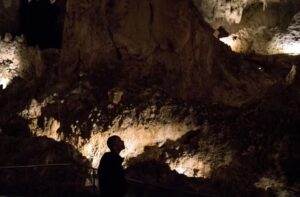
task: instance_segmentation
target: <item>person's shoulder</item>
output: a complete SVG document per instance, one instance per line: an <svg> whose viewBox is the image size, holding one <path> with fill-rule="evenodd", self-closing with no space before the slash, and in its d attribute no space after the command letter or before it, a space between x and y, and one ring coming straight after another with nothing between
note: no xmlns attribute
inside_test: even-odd
<svg viewBox="0 0 300 197"><path fill-rule="evenodd" d="M106 157L110 155L110 152L105 152L103 155L103 157Z"/></svg>
<svg viewBox="0 0 300 197"><path fill-rule="evenodd" d="M107 152L103 154L102 158L119 158L120 157L119 154L118 154L114 152Z"/></svg>
<svg viewBox="0 0 300 197"><path fill-rule="evenodd" d="M101 166L105 166L109 163L111 162L112 158L110 152L106 152L106 154L105 152L101 158L100 162L99 167Z"/></svg>
<svg viewBox="0 0 300 197"><path fill-rule="evenodd" d="M110 152L108 152L104 153L104 155L102 156L102 160L111 160L116 158L114 157L116 157L114 153Z"/></svg>
<svg viewBox="0 0 300 197"><path fill-rule="evenodd" d="M111 152L107 152L103 154L102 159L104 158L108 158L111 157Z"/></svg>

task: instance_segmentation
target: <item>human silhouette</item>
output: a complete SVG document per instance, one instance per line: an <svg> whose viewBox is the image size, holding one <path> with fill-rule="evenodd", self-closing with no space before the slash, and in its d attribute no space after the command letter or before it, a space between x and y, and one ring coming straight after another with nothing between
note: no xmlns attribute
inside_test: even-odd
<svg viewBox="0 0 300 197"><path fill-rule="evenodd" d="M100 162L98 170L99 185L100 191L100 196L103 197L123 197L127 192L127 183L126 183L124 170L122 166L122 163L124 159L118 154L125 148L124 143L119 136L114 135L114 136L109 137L107 141L107 145L110 150L110 152L106 152L101 159Z"/></svg>

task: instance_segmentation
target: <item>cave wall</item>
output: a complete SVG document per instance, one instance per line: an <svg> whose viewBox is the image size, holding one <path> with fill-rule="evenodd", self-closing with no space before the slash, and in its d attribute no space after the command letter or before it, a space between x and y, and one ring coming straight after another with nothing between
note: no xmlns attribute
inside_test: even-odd
<svg viewBox="0 0 300 197"><path fill-rule="evenodd" d="M21 0L2 0L0 4L0 28L0 35L2 35L2 36L7 32L12 33L14 34L18 32L20 27L20 19L19 21L20 15L20 10Z"/></svg>
<svg viewBox="0 0 300 197"><path fill-rule="evenodd" d="M209 23L212 28L216 30L215 34L217 37L220 32L216 31L221 26L225 31L231 35L221 40L230 46L233 51L241 53L254 53L267 55L284 53L283 54L300 54L297 30L297 14L300 9L300 1L288 0L283 1L277 0L236 0L232 1L220 0L193 0L194 3L203 17L205 21Z"/></svg>
<svg viewBox="0 0 300 197"><path fill-rule="evenodd" d="M211 25L216 28L220 25L227 26L226 30L232 31L236 31L237 26L243 26L260 25L262 24L266 26L282 25L286 25L286 20L290 20L293 14L295 14L299 8L299 2L292 0L231 0L232 1L224 0L192 0L206 21Z"/></svg>
<svg viewBox="0 0 300 197"><path fill-rule="evenodd" d="M65 8L66 0L58 0L54 1L46 0L3 0L0 4L0 35L4 38L5 33L9 33L14 36L18 35L24 35L28 44L32 46L38 46L41 48L60 48L62 41L62 37L65 14Z"/></svg>
<svg viewBox="0 0 300 197"><path fill-rule="evenodd" d="M126 67L126 72L133 78L143 75L147 78L154 75L148 74L154 72L156 78L161 78L161 85L171 92L176 93L180 98L197 99L204 95L208 95L207 90L213 86L218 72L216 66L217 57L223 52L228 49L216 39L213 35L212 29L202 20L192 1L158 0L137 0L115 1L99 0L91 2L87 1L68 0L63 40L61 78L74 75L75 72L86 73L92 68L98 66L118 62Z"/></svg>

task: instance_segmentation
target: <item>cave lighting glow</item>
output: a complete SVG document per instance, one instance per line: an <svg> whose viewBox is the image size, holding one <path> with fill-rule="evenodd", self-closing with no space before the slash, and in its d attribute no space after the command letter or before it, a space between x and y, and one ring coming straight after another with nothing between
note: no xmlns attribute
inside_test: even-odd
<svg viewBox="0 0 300 197"><path fill-rule="evenodd" d="M10 82L10 79L3 77L1 78L0 79L0 87L2 84L2 88L5 89Z"/></svg>
<svg viewBox="0 0 300 197"><path fill-rule="evenodd" d="M133 163L143 161L158 159L158 155L163 154L166 158L165 162L171 169L176 171L189 177L208 177L210 174L210 164L206 161L205 156L197 154L195 155L191 155L184 151L184 154L177 157L169 157L167 152L160 152L165 150L164 149L160 149L167 141L175 142L188 132L191 131L200 129L199 125L194 124L193 119L193 115L188 116L183 121L171 120L168 123L159 121L151 121L147 123L143 123L137 122L130 117L124 117L123 115L117 116L108 130L104 131L97 129L102 128L97 126L91 131L91 135L89 139L84 139L79 135L80 131L80 125L85 124L89 121L94 122L88 118L85 122L76 121L72 124L74 129L70 131L73 135L66 138L57 131L60 126L60 122L54 118L51 117L44 120L45 128L40 128L38 124L38 119L41 115L42 108L49 104L54 102L51 96L40 103L34 100L20 114L24 118L30 120L29 128L34 136L45 136L53 139L57 141L64 141L71 145L81 153L85 157L89 160L93 168L98 168L100 159L104 153L108 150L106 142L109 136L113 135L117 135L121 137L125 144L125 149L120 153L123 158L124 156L124 166L126 167L131 164L133 158ZM101 114L101 110L97 108L93 109L90 115ZM168 115L169 111L168 106L160 112L164 115ZM179 143L175 149L179 151ZM151 106L144 111L148 111Z"/></svg>
<svg viewBox="0 0 300 197"><path fill-rule="evenodd" d="M230 37L232 36L227 36L229 37L223 37L219 39L219 40L232 48L233 44L234 46L234 40Z"/></svg>
<svg viewBox="0 0 300 197"><path fill-rule="evenodd" d="M234 39L235 38L231 35L227 37L223 37L219 39L220 41L229 46L230 46L231 50L236 52L240 52L241 44L238 40Z"/></svg>
<svg viewBox="0 0 300 197"><path fill-rule="evenodd" d="M292 43L291 42L285 43L281 43L277 41L272 41L268 44L272 47L268 50L268 54L283 54L296 55L300 55L300 42L296 42ZM219 40L230 47L232 51L237 52L241 52L242 50L242 45L240 41L236 39L234 39L232 35L231 36L220 38Z"/></svg>
<svg viewBox="0 0 300 197"><path fill-rule="evenodd" d="M167 161L168 165L170 166L171 170L175 170L177 173L186 175L188 177L199 177L206 178L210 176L211 170L210 164L206 162L203 162L201 159L194 156L182 156L173 161Z"/></svg>
<svg viewBox="0 0 300 197"><path fill-rule="evenodd" d="M296 43L292 43L284 44L282 48L282 52L286 54L295 55L299 55L300 53L300 42L294 42Z"/></svg>
<svg viewBox="0 0 300 197"><path fill-rule="evenodd" d="M125 144L125 150L121 152L121 156L125 158L125 163L131 158L137 157L139 155L144 153L144 148L148 146L160 146L164 144L168 140L176 141L178 139L183 136L186 132L191 130L191 127L183 123L163 124L150 124L152 125L135 126L129 127L124 130L115 129L113 128L106 132L100 132L92 135L90 139L83 146L78 149L91 163L94 168L98 168L99 161L103 154L108 150L106 144L107 138L111 135L118 135L124 140Z"/></svg>
<svg viewBox="0 0 300 197"><path fill-rule="evenodd" d="M4 89L8 86L12 79L18 76L19 76L20 72L22 69L23 64L21 61L21 57L20 52L22 49L22 44L19 43L14 41L10 42L5 42L0 40L0 85L2 85L3 89Z"/></svg>

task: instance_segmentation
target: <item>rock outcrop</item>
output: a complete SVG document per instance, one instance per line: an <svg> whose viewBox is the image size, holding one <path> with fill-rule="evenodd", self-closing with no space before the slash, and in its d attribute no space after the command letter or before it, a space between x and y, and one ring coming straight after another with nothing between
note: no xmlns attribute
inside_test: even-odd
<svg viewBox="0 0 300 197"><path fill-rule="evenodd" d="M215 35L219 34L217 29L220 27L224 28L230 35L229 37L221 39L224 42L230 46L233 51L241 53L274 54L300 54L297 31L294 30L299 28L297 24L298 16L297 17L300 7L300 2L289 0L285 1L275 0L243 0L227 1L223 0L209 1L206 0L202 1L194 0L195 4L202 15L215 31Z"/></svg>
<svg viewBox="0 0 300 197"><path fill-rule="evenodd" d="M83 73L90 72L91 68L105 64L113 64L117 62L121 63L124 67L117 68L133 78L150 77L160 78L162 82L163 87L183 98L196 99L207 94L207 90L211 89L215 82L215 79L218 72L216 57L228 49L220 43L212 35L212 30L201 18L196 9L190 1L176 1L172 0L164 1L152 0L150 1L146 0L138 1L134 0L120 1L97 1L92 3L84 2L79 2L70 0L68 3L67 15L65 25L61 76L70 75L74 70L78 70Z"/></svg>
<svg viewBox="0 0 300 197"><path fill-rule="evenodd" d="M283 195L296 196L299 189L299 171L296 165L299 160L299 102L299 79L297 66L300 61L298 57L285 55L265 56L253 53L246 55L232 53L227 46L218 41L213 35L214 31L203 19L192 1L184 0L100 0L88 1L68 0L62 50L52 49L40 49L28 47L25 42L13 41L9 34L0 44L0 53L11 54L0 61L0 71L16 69L11 78L17 76L0 94L0 151L7 165L17 162L43 162L47 163L65 161L84 166L81 172L77 171L81 187L89 164L96 168L100 158L106 150L106 140L110 135L117 134L124 139L126 147L122 154L125 158L125 163L130 175L151 183L183 188L193 192L204 191L222 196L262 196ZM243 22L243 18L239 18L248 1L226 1L230 5L221 17L228 16L231 22ZM73 168L66 172L60 172L69 182L70 174L77 170ZM23 64L16 63L14 54L19 54ZM7 152L14 156L5 160ZM22 155L33 155L30 160ZM7 173L6 177L10 178L14 173ZM213 3L221 3L225 1L209 1ZM11 152L6 150L17 145ZM42 137L53 138L58 142ZM52 177L52 170L50 175L41 178ZM24 66L26 72L20 72ZM232 9L232 13L226 13Z"/></svg>

